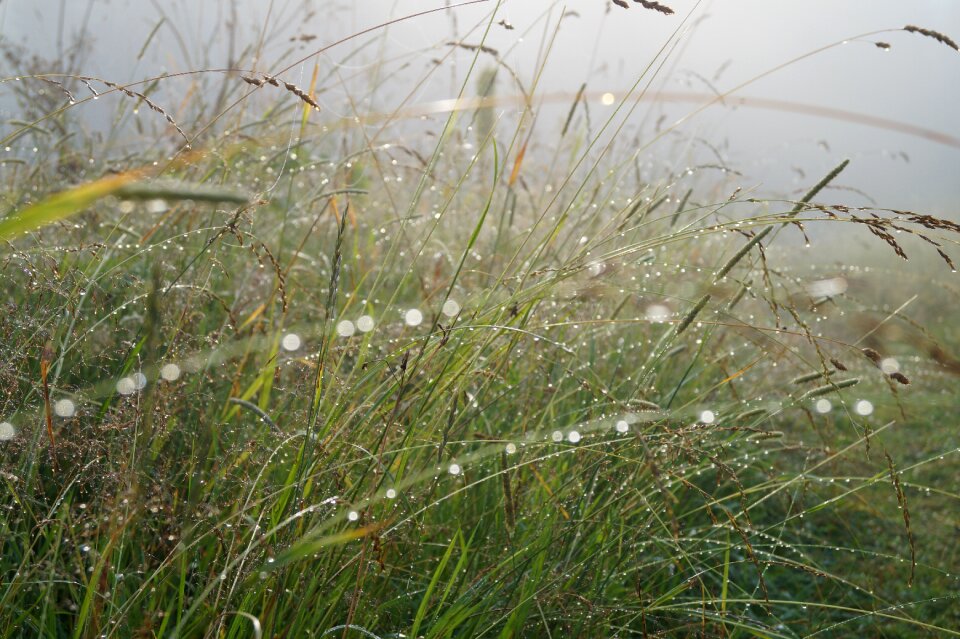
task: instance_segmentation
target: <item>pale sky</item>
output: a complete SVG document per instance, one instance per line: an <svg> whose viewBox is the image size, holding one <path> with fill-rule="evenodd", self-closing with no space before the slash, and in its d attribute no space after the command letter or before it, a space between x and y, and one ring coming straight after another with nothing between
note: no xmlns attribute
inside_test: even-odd
<svg viewBox="0 0 960 639"><path fill-rule="evenodd" d="M960 54L929 38L897 31L836 47L792 65L743 89L737 96L786 103L787 108L713 107L683 126L687 138L701 137L719 150L730 165L743 172L745 182L769 193L787 193L804 187L843 157L854 159L843 183L864 190L882 204L960 218L960 149L894 130L812 114L806 106L853 112L934 131L960 140ZM676 15L665 16L634 6L625 12L604 0L504 0L497 14L516 28L494 27L487 40L529 87L546 41L554 38L537 93L560 95L551 116L561 120L580 84L587 81L592 119L606 116L599 95L627 91L691 10L684 34L654 84L666 91L698 94L725 91L788 60L860 33L915 24L960 38L960 2L883 0L703 0L672 0ZM0 4L0 33L5 41L20 44L48 58L57 59L59 34L67 41L83 31L91 48L81 72L123 82L168 72L225 65L230 4L224 0L8 0ZM237 0L239 47L257 40L262 29L271 34L260 69L276 69L278 57L289 62L343 36L389 19L447 4L446 0L364 0L360 2L313 0ZM493 1L412 19L333 49L324 60L360 83L368 81L375 59L410 61L405 69L383 69L391 77L378 95L387 109L423 75L456 28L467 43L478 43L485 19L497 4ZM454 96L454 72L435 74L414 99L425 102ZM698 107L695 101L639 108L636 122L666 114L670 123ZM136 59L149 33L161 18L161 6L166 18L140 61ZM311 72L313 63L292 69L286 76L295 81ZM0 113L4 120L14 117L0 85ZM471 59L466 51L457 54L456 69L464 70ZM336 93L330 93L326 107L337 112ZM893 45L886 53L872 44L877 39ZM308 43L288 41L299 35L317 36ZM343 57L366 42L360 53L344 62ZM22 72L2 63L3 74ZM509 85L501 75L500 92L509 92ZM559 22L563 10L577 12ZM252 66L248 55L241 66Z"/></svg>

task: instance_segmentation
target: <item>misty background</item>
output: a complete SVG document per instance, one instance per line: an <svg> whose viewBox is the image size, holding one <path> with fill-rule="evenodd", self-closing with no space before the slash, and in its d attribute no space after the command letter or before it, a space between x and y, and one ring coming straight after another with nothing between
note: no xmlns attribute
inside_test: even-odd
<svg viewBox="0 0 960 639"><path fill-rule="evenodd" d="M536 89L541 147L561 125L581 84L586 83L587 110L595 131L646 69L677 28L685 32L654 80L650 91L664 92L670 99L640 103L625 131L641 140L695 111L711 98L799 56L847 38L849 42L801 60L755 82L691 118L645 153L642 160L654 171L662 162L720 162L739 173L737 184L763 195L800 193L845 156L854 160L839 182L846 202L919 210L957 220L960 197L960 99L960 55L930 38L895 30L855 39L858 34L916 24L960 38L960 3L931 0L907 3L891 0L865 2L741 0L737 2L672 0L676 15L664 16L636 5L625 11L604 0L537 1L505 0L485 41L529 90L544 56L548 59ZM1 63L0 114L6 134L21 114L5 85L20 73L71 72L104 78L123 84L165 74L230 67L276 74L301 86L309 86L315 58L280 70L339 39L394 19L456 3L439 0L366 0L359 2L292 0L6 0L0 4L0 43L9 54ZM350 117L354 110L388 114L400 106L429 108L455 96L475 54L448 46L453 41L479 45L495 2L491 0L403 20L347 41L320 54L321 77L329 79L317 91L325 118ZM176 115L178 101L187 102L188 81L165 80L157 99ZM89 130L110 129L109 110L88 102L78 107ZM519 94L509 74L499 73L497 93L505 99ZM520 106L507 100L496 108L506 118ZM150 137L131 134L130 144L150 144ZM180 120L189 133L204 123ZM494 56L480 56L480 65L494 65ZM237 82L236 76L223 75L212 82ZM606 92L617 98L612 105L603 104ZM891 44L889 51L875 46L877 40Z"/></svg>

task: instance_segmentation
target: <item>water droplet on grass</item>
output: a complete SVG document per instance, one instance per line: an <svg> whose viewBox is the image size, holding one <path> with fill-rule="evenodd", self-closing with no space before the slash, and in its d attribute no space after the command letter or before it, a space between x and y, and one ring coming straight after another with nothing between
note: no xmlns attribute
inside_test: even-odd
<svg viewBox="0 0 960 639"><path fill-rule="evenodd" d="M813 297L832 297L845 293L848 287L848 281L843 277L837 277L817 281L810 283L807 287L808 293Z"/></svg>
<svg viewBox="0 0 960 639"><path fill-rule="evenodd" d="M177 364L169 363L163 366L160 370L160 377L164 380L170 382L177 380L182 372L180 368Z"/></svg>
<svg viewBox="0 0 960 639"><path fill-rule="evenodd" d="M13 439L16 435L16 429L9 421L4 421L0 423L0 441L8 441Z"/></svg>
<svg viewBox="0 0 960 639"><path fill-rule="evenodd" d="M169 209L168 205L166 201L162 199L155 199L147 202L147 209L150 213L155 214L163 213Z"/></svg>
<svg viewBox="0 0 960 639"><path fill-rule="evenodd" d="M364 333L369 332L374 329L375 323L372 317L368 315L364 315L357 319L356 324L357 329Z"/></svg>
<svg viewBox="0 0 960 639"><path fill-rule="evenodd" d="M460 304L454 300L448 299L443 305L441 309L443 314L448 317L454 317L458 315L461 309Z"/></svg>
<svg viewBox="0 0 960 639"><path fill-rule="evenodd" d="M454 463L449 466L448 470L449 474L454 475L454 476L458 475L462 472L462 468L458 464Z"/></svg>
<svg viewBox="0 0 960 639"><path fill-rule="evenodd" d="M75 405L72 400L64 398L55 402L54 407L54 413L60 417L67 418L75 416Z"/></svg>
<svg viewBox="0 0 960 639"><path fill-rule="evenodd" d="M859 400L855 405L854 409L856 413L862 416L868 416L873 413L874 407L870 401L866 400Z"/></svg>
<svg viewBox="0 0 960 639"><path fill-rule="evenodd" d="M288 351L296 351L301 347L302 343L300 336L294 333L289 333L282 338L281 346Z"/></svg>
<svg viewBox="0 0 960 639"><path fill-rule="evenodd" d="M820 398L815 404L815 410L819 413L824 414L829 413L832 409L832 404L829 399L824 398Z"/></svg>
<svg viewBox="0 0 960 639"><path fill-rule="evenodd" d="M130 377L123 377L116 383L116 389L118 393L125 396L133 394L136 390L136 385Z"/></svg>
<svg viewBox="0 0 960 639"><path fill-rule="evenodd" d="M418 326L422 323L423 319L423 315L421 311L417 309L410 309L405 312L404 320L407 325L413 327Z"/></svg>
<svg viewBox="0 0 960 639"><path fill-rule="evenodd" d="M660 323L669 319L671 314L670 309L664 305L658 304L653 304L646 309L646 317L648 321Z"/></svg>
<svg viewBox="0 0 960 639"><path fill-rule="evenodd" d="M338 335L342 337L349 337L355 335L356 328L353 322L349 320L343 320L337 324L336 330Z"/></svg>

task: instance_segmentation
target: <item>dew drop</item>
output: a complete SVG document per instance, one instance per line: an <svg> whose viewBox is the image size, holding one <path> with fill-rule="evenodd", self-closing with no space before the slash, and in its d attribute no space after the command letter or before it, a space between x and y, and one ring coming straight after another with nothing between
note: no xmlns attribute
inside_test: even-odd
<svg viewBox="0 0 960 639"><path fill-rule="evenodd" d="M54 412L60 417L69 418L74 416L76 411L74 402L72 400L64 398L56 401L54 405Z"/></svg>
<svg viewBox="0 0 960 639"><path fill-rule="evenodd" d="M648 321L659 323L664 322L670 318L670 309L664 305L658 304L653 304L646 309L646 317Z"/></svg>
<svg viewBox="0 0 960 639"><path fill-rule="evenodd" d="M422 323L423 319L423 315L421 311L417 309L410 309L405 312L404 320L407 325L413 327L418 326Z"/></svg>
<svg viewBox="0 0 960 639"><path fill-rule="evenodd" d="M336 330L338 335L342 337L350 337L354 335L356 328L353 322L349 320L343 320L337 324Z"/></svg>
<svg viewBox="0 0 960 639"><path fill-rule="evenodd" d="M155 199L147 202L147 209L150 213L157 214L167 211L169 207L166 201L162 199Z"/></svg>
<svg viewBox="0 0 960 639"><path fill-rule="evenodd" d="M136 383L129 377L123 377L116 383L116 389L118 393L125 396L133 394L136 390Z"/></svg>
<svg viewBox="0 0 960 639"><path fill-rule="evenodd" d="M296 351L301 347L302 343L300 336L294 333L289 333L283 337L281 343L283 348L288 351Z"/></svg>
<svg viewBox="0 0 960 639"><path fill-rule="evenodd" d="M894 358L890 357L891 358L886 358L881 361L880 366L881 369L885 374L890 375L896 373L900 371L900 366L898 361Z"/></svg>
<svg viewBox="0 0 960 639"><path fill-rule="evenodd" d="M448 317L455 317L460 313L461 307L459 303L452 299L448 299L443 305L441 310L444 315Z"/></svg>
<svg viewBox="0 0 960 639"><path fill-rule="evenodd" d="M375 327L375 323L372 317L368 315L363 315L357 319L356 324L357 329L364 333L370 332Z"/></svg>
<svg viewBox="0 0 960 639"><path fill-rule="evenodd" d="M177 380L180 377L181 371L180 367L174 363L166 363L160 370L160 377L164 380L170 382Z"/></svg>

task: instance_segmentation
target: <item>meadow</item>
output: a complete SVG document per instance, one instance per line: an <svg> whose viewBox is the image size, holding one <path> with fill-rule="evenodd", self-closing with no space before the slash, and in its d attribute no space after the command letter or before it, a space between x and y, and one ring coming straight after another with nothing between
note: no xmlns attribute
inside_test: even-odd
<svg viewBox="0 0 960 639"><path fill-rule="evenodd" d="M835 147L821 172L805 174L801 192L769 196L714 147L710 163L687 163L685 124L758 80L720 88L677 122L655 117L653 96L697 12L668 3L613 0L617 20L664 20L662 48L623 93L598 93L588 84L561 96L543 95L538 82L567 14L555 9L534 25L511 24L491 0L482 21L428 44L430 65L375 57L360 37L378 38L387 25L371 25L331 43L307 40L276 67L257 66L259 43L240 43L234 68L198 68L122 84L8 48L1 51L16 74L0 79L0 91L21 114L3 125L0 155L3 312L0 316L0 637L426 637L943 637L960 635L958 375L960 352L959 220L870 203L843 180L856 161ZM926 26L892 25L889 31L856 37L883 55L914 39L946 56L960 56L950 35ZM495 31L521 32L542 50L533 74L512 68L486 38ZM332 95L352 67L324 64L371 54L376 64L357 70L369 89ZM369 108L371 94L414 68L414 79L386 111ZM449 101L421 103L417 91L439 75L452 78Z"/></svg>

